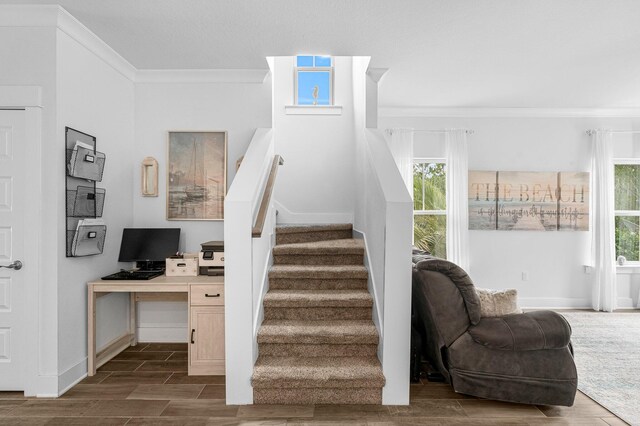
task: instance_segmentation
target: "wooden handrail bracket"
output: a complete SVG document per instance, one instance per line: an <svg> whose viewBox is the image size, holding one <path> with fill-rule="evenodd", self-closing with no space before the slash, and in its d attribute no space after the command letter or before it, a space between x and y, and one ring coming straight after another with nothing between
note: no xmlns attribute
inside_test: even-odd
<svg viewBox="0 0 640 426"><path fill-rule="evenodd" d="M274 157L262 198L255 224L252 230L252 237L257 238L261 237L263 229L275 182L278 166L284 164L284 160L281 156L276 154Z"/></svg>

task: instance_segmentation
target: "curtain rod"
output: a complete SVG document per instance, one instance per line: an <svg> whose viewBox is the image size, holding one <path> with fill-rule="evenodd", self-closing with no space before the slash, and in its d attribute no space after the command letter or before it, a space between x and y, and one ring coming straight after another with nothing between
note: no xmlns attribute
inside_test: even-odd
<svg viewBox="0 0 640 426"><path fill-rule="evenodd" d="M619 134L640 134L640 130L611 130L610 132L612 133ZM588 129L587 131L586 129L586 134L590 136L600 129Z"/></svg>
<svg viewBox="0 0 640 426"><path fill-rule="evenodd" d="M386 129L386 131L390 134L392 134L394 130L395 131L406 132L411 132L416 133L414 132L436 133L447 133L450 131L448 130L443 130L445 129L440 130L430 129ZM468 129L462 129L464 130L466 134L474 134L474 130Z"/></svg>

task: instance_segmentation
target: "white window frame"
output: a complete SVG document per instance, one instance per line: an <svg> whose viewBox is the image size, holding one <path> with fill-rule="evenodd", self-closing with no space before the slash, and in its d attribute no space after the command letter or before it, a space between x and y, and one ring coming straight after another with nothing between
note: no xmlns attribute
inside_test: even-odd
<svg viewBox="0 0 640 426"><path fill-rule="evenodd" d="M422 163L441 163L445 164L445 168L447 163L445 158L413 158L413 164ZM414 210L413 211L414 217L417 213L417 215L446 215L447 210ZM448 178L448 175L445 176ZM446 187L445 190L446 192Z"/></svg>
<svg viewBox="0 0 640 426"><path fill-rule="evenodd" d="M614 189L614 224L615 222L615 217L621 216L622 217L640 217L640 210L615 210L615 187ZM640 158L613 158L614 172L614 183L615 181L615 165L640 165ZM636 267L640 266L640 260L637 261L633 260L627 260L624 266L631 266ZM620 255L616 252L616 258ZM614 236L614 247L615 245L615 234Z"/></svg>
<svg viewBox="0 0 640 426"><path fill-rule="evenodd" d="M314 65L315 65L315 56L327 56L325 55L312 55L296 55L296 65L294 68L294 106L313 107L325 107L334 105L334 57L332 56L328 56L331 60L331 67L318 67L314 66L306 67L297 67L297 56L309 56L313 57ZM299 71L308 72L329 72L329 105L318 105L298 104L298 75Z"/></svg>
<svg viewBox="0 0 640 426"><path fill-rule="evenodd" d="M416 215L421 216L446 216L448 210L415 210L415 203L414 208L412 216L412 224L415 228L415 219ZM414 157L412 163L412 164L423 163L444 163L446 168L447 163L445 158L435 158L419 157L421 158ZM412 227L412 244L414 244L414 233ZM445 176L446 179L448 179L448 172ZM445 196L446 194L446 185L445 187ZM447 226L445 223L445 227ZM423 198L424 201L424 195Z"/></svg>

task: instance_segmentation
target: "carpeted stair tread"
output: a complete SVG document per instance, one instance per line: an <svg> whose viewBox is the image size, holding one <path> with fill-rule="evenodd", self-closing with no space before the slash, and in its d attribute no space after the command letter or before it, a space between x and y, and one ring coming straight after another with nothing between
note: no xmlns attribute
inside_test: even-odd
<svg viewBox="0 0 640 426"><path fill-rule="evenodd" d="M383 387L385 382L380 363L376 356L364 357L276 357L260 356L256 362L252 379L253 388L317 388L321 387L344 388Z"/></svg>
<svg viewBox="0 0 640 426"><path fill-rule="evenodd" d="M294 290L285 289L281 290L269 290L263 300L264 308L281 307L289 307L293 308L310 307L320 307L324 308L341 307L371 307L373 304L373 299L369 292L363 289L359 290Z"/></svg>
<svg viewBox="0 0 640 426"><path fill-rule="evenodd" d="M252 379L254 402L262 404L381 404L385 381L378 355L379 335L372 319L373 298L368 289L369 272L364 265L365 246L363 240L353 239L353 224L326 224L322 225L289 225L276 227L275 245L272 250L273 264L268 273L269 289L262 300L264 315L257 337L259 357L255 363Z"/></svg>
<svg viewBox="0 0 640 426"><path fill-rule="evenodd" d="M279 388L254 388L254 404L308 405L315 404L340 404L338 405L351 404L365 405L373 404L380 405L382 402L382 390L380 387L344 388L334 388L330 387L316 388ZM334 422L329 420L326 425L359 424L366 424L353 419ZM316 424L314 421L310 423L295 423L298 424ZM325 422L319 422L318 424L325 424Z"/></svg>
<svg viewBox="0 0 640 426"><path fill-rule="evenodd" d="M317 321L293 320L264 320L258 334L258 343L307 344L331 344L335 345L354 344L378 344L379 338L376 328L371 320L339 320Z"/></svg>
<svg viewBox="0 0 640 426"><path fill-rule="evenodd" d="M349 343L347 344L323 344L301 343L259 343L259 355L266 356L291 357L362 357L377 356L378 344Z"/></svg>
<svg viewBox="0 0 640 426"><path fill-rule="evenodd" d="M273 256L284 255L342 255L347 254L364 255L364 244L362 240L352 239L340 239L338 240L331 240L314 242L276 245L273 249Z"/></svg>
<svg viewBox="0 0 640 426"><path fill-rule="evenodd" d="M359 265L343 265L339 266L325 265L274 265L269 272L269 279L286 278L309 279L368 279L368 272L365 266Z"/></svg>
<svg viewBox="0 0 640 426"><path fill-rule="evenodd" d="M301 225L280 225L276 227L276 233L283 234L293 233L314 232L341 231L350 231L353 229L352 224L346 223L341 224L329 224L317 225L313 224Z"/></svg>
<svg viewBox="0 0 640 426"><path fill-rule="evenodd" d="M277 227L276 232L276 245L293 244L345 239L351 239L353 236L352 224L330 224L328 225L293 225Z"/></svg>

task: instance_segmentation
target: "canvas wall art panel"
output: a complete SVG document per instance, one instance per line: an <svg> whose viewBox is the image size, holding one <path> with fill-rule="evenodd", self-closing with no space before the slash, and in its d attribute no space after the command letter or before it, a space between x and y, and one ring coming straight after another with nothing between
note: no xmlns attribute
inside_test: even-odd
<svg viewBox="0 0 640 426"><path fill-rule="evenodd" d="M557 201L555 194L557 183L557 173L551 172L507 172L498 172L499 195L498 200L498 230L525 230L552 231L557 229Z"/></svg>
<svg viewBox="0 0 640 426"><path fill-rule="evenodd" d="M503 171L469 171L469 230L522 230L553 231L558 230L589 231L589 172L525 172Z"/></svg>
<svg viewBox="0 0 640 426"><path fill-rule="evenodd" d="M168 145L167 220L224 220L224 200L226 192L227 134L223 131L170 131Z"/></svg>
<svg viewBox="0 0 640 426"><path fill-rule="evenodd" d="M493 230L497 229L497 210L496 199L498 187L497 179L499 174L495 171L469 171L468 186L469 229L478 230Z"/></svg>
<svg viewBox="0 0 640 426"><path fill-rule="evenodd" d="M559 172L558 186L560 190L559 203L559 230L578 231L588 231L590 219L589 215L590 197L590 191L589 182L590 176L588 172Z"/></svg>

